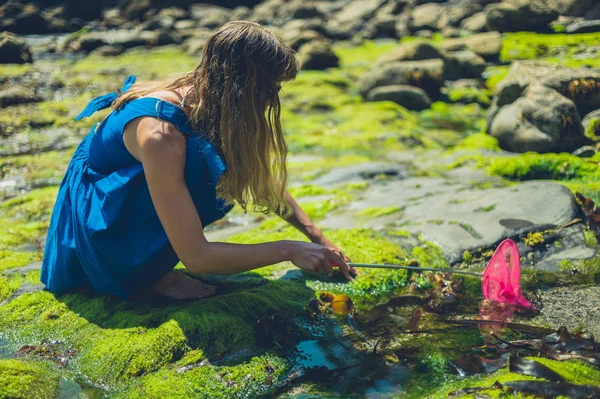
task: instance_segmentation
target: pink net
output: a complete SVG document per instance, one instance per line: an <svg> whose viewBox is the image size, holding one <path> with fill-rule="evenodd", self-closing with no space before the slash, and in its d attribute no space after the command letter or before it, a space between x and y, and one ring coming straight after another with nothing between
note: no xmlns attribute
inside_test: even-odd
<svg viewBox="0 0 600 399"><path fill-rule="evenodd" d="M482 289L484 298L500 303L512 304L524 308L534 308L522 294L520 284L520 255L516 243L508 238L500 244L494 253L489 263L483 273L482 282Z"/></svg>

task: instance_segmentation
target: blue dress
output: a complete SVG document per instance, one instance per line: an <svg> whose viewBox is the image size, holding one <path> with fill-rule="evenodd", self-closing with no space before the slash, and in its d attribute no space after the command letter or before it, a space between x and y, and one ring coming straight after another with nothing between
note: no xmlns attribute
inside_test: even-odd
<svg viewBox="0 0 600 399"><path fill-rule="evenodd" d="M221 218L232 208L217 196L215 187L226 166L216 150L209 142L191 129L186 115L180 107L156 98L141 98L126 103L118 110L112 111L104 121L96 125L75 151L60 187L49 227L42 268L41 280L51 292L60 293L79 288L90 288L99 293L117 295L126 299L147 289L171 270L179 261L160 222L152 202L142 166L126 149L122 136L125 125L134 118L145 116L157 117L174 125L185 135L187 142L185 172L185 181L204 227ZM76 119L86 117L101 109L108 108L119 93L115 92L94 99ZM130 76L121 90L126 91L134 82L136 77Z"/></svg>

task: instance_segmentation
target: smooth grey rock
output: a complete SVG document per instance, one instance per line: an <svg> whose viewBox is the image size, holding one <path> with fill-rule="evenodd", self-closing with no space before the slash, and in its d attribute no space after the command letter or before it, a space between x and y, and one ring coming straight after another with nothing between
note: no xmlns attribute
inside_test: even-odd
<svg viewBox="0 0 600 399"><path fill-rule="evenodd" d="M531 83L538 83L551 88L573 101L577 106L579 111L584 114L592 110L600 108L600 72L589 68L572 68L542 61L515 61L510 67L506 77L495 89L493 106L500 106L509 104L517 99Z"/></svg>
<svg viewBox="0 0 600 399"><path fill-rule="evenodd" d="M417 40L417 41L402 44L385 54L377 60L376 65L383 65L391 62L408 61L417 61L433 59L443 59L443 54L439 49L432 45L426 42Z"/></svg>
<svg viewBox="0 0 600 399"><path fill-rule="evenodd" d="M370 91L367 96L367 101L392 101L410 110L420 111L428 108L431 106L432 102L426 92L419 88L406 85L391 85L378 87Z"/></svg>
<svg viewBox="0 0 600 399"><path fill-rule="evenodd" d="M398 34L396 29L397 17L393 15L384 15L386 16L376 17L367 22L361 34L365 39L392 38L398 38Z"/></svg>
<svg viewBox="0 0 600 399"><path fill-rule="evenodd" d="M296 51L297 51L304 45L310 42L315 41L325 41L326 39L324 35L316 31L308 29L304 30L296 29L294 30L284 29L281 38L282 36L283 41Z"/></svg>
<svg viewBox="0 0 600 399"><path fill-rule="evenodd" d="M339 66L339 57L334 52L330 43L326 41L318 40L303 44L298 51L298 55L300 59L302 69L309 70L322 70Z"/></svg>
<svg viewBox="0 0 600 399"><path fill-rule="evenodd" d="M487 17L485 12L479 12L469 17L460 22L460 27L465 30L473 32L483 32L487 30Z"/></svg>
<svg viewBox="0 0 600 399"><path fill-rule="evenodd" d="M481 78L481 76L486 67L486 63L485 60L471 50L464 50L445 54L444 63L444 80L456 80L466 78Z"/></svg>
<svg viewBox="0 0 600 399"><path fill-rule="evenodd" d="M340 25L346 25L355 29L362 25L365 22L373 17L379 8L383 6L388 0L364 0L362 1L356 1L350 2L339 12L334 17L335 22Z"/></svg>
<svg viewBox="0 0 600 399"><path fill-rule="evenodd" d="M580 33L587 33L600 32L600 18L595 20L589 20L579 21L569 24L566 28L566 33L573 33L571 34Z"/></svg>
<svg viewBox="0 0 600 399"><path fill-rule="evenodd" d="M22 39L15 35L3 31L0 35L0 64L20 64L31 63L33 62L30 48Z"/></svg>
<svg viewBox="0 0 600 399"><path fill-rule="evenodd" d="M373 89L380 86L397 85L409 85L421 88L428 94L431 99L435 100L438 96L443 83L444 69L444 61L440 59L430 59L432 60L414 61L390 62L380 67L376 67L362 75L359 82L360 93L365 96Z"/></svg>
<svg viewBox="0 0 600 399"><path fill-rule="evenodd" d="M411 13L409 23L409 28L413 33L421 30L438 30L438 22L443 14L446 10L445 6L435 3L428 3L415 7Z"/></svg>
<svg viewBox="0 0 600 399"><path fill-rule="evenodd" d="M393 163L373 162L369 162L338 168L334 168L325 174L312 181L312 184L328 187L333 185L360 182L373 179L380 175L384 175L398 179L404 178L408 176L408 171L405 166Z"/></svg>
<svg viewBox="0 0 600 399"><path fill-rule="evenodd" d="M349 205L345 211L332 214L320 223L324 227L336 228L341 227L364 227L378 229L395 226L416 235L420 234L426 239L439 245L452 263L459 260L465 250L473 250L492 247L505 238L547 229L552 226L561 226L573 220L578 215L578 207L572 194L564 186L549 182L531 181L514 186L484 189L478 189L471 186L467 180L450 180L439 178L424 177L407 179L386 183L372 183L361 198ZM372 207L400 207L402 211L387 216L366 220L360 218L360 211Z"/></svg>
<svg viewBox="0 0 600 399"><path fill-rule="evenodd" d="M437 25L439 30L448 27L457 27L466 19L481 11L482 7L480 4L472 2L474 3L464 3L454 6L450 6L445 9L439 20Z"/></svg>
<svg viewBox="0 0 600 399"><path fill-rule="evenodd" d="M547 0L549 7L559 13L560 15L578 17L584 17L588 19L596 19L600 18L600 4L595 0Z"/></svg>
<svg viewBox="0 0 600 399"><path fill-rule="evenodd" d="M499 59L502 43L502 39L500 33L496 32L487 32L485 33L477 34L467 37L448 40L445 40L439 45L440 49L448 51L457 51L469 49L487 61L495 61Z"/></svg>
<svg viewBox="0 0 600 399"><path fill-rule="evenodd" d="M489 126L488 133L498 139L501 147L506 150L516 152L536 151L541 153L548 152L570 152L582 145L585 141L579 113L574 103L556 91L540 84L536 83L529 86L523 97L514 102L499 109Z"/></svg>
<svg viewBox="0 0 600 399"><path fill-rule="evenodd" d="M540 32L549 31L549 24L558 17L558 13L549 7L544 0L506 0L501 3L489 5L485 8L487 24L487 29L491 31L507 32L526 31L531 31Z"/></svg>
<svg viewBox="0 0 600 399"><path fill-rule="evenodd" d="M223 7L213 5L201 4L190 6L190 14L193 20L197 21L198 26L208 29L216 29L229 21L231 10Z"/></svg>

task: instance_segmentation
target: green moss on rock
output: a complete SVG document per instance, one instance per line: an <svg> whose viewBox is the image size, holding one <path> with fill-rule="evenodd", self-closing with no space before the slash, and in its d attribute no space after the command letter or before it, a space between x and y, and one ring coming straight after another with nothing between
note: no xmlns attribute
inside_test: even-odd
<svg viewBox="0 0 600 399"><path fill-rule="evenodd" d="M189 303L124 302L113 298L73 294L57 297L46 291L23 295L0 307L0 328L14 346L36 343L44 339L59 340L78 350L78 355L72 362L75 368L95 384L114 386L126 383L135 377L159 370L163 366L181 359L189 349L200 350L213 359L244 349L250 349L256 346L254 331L257 321L265 314L275 309L286 309L292 312L301 310L313 295L312 291L301 285L282 281L272 281L255 288L248 288L214 297Z"/></svg>
<svg viewBox="0 0 600 399"><path fill-rule="evenodd" d="M499 143L497 139L485 133L478 133L466 137L457 144L456 149L478 149L492 151L500 151Z"/></svg>
<svg viewBox="0 0 600 399"><path fill-rule="evenodd" d="M434 399L438 399L447 398L450 393L466 387L490 387L490 389L481 391L481 394L486 394L492 397L505 397L502 391L491 386L496 382L505 383L514 381L533 380L537 380L537 378L521 374L508 371L508 367L488 375L479 375L462 378L455 376L447 376L446 381L442 385L435 387L431 386L427 387L416 387L409 397L426 397ZM529 357L528 359L537 361L548 367L565 378L566 382L577 384L588 384L598 387L600 379L600 372L597 370L583 363L575 361L558 361L535 357ZM467 398L469 395L465 395L460 398Z"/></svg>
<svg viewBox="0 0 600 399"><path fill-rule="evenodd" d="M182 399L203 397L212 398L240 398L260 397L275 389L290 366L287 360L272 354L252 358L250 361L232 366L215 366L208 364L201 364L187 369L169 367L151 375L146 376L134 382L129 389L110 397L113 398L145 398L149 399L176 398Z"/></svg>
<svg viewBox="0 0 600 399"><path fill-rule="evenodd" d="M456 103L461 103L465 104L476 103L485 107L489 106L491 102L487 94L483 91L479 89L473 88L450 88L448 93L448 97L451 102Z"/></svg>
<svg viewBox="0 0 600 399"><path fill-rule="evenodd" d="M512 157L504 157L492 158L484 163L488 163L487 170L490 174L504 177L509 179L516 180L550 179L555 180L567 180L579 178L584 178L590 175L595 175L599 169L597 162L596 157L584 159L567 154L540 154L531 152Z"/></svg>
<svg viewBox="0 0 600 399"><path fill-rule="evenodd" d="M361 210L358 214L360 217L369 218L376 218L393 214L399 212L403 207L369 207Z"/></svg>
<svg viewBox="0 0 600 399"><path fill-rule="evenodd" d="M20 286L23 281L23 277L19 274L7 276L0 275L0 303L11 298L14 293L18 290Z"/></svg>
<svg viewBox="0 0 600 399"><path fill-rule="evenodd" d="M53 399L58 397L59 389L59 376L58 372L48 365L38 361L16 360L0 360L0 398L5 399Z"/></svg>
<svg viewBox="0 0 600 399"><path fill-rule="evenodd" d="M0 250L0 271L6 270L19 267L26 266L32 262L40 259L40 254L33 252L25 251L21 252L17 252L8 250Z"/></svg>

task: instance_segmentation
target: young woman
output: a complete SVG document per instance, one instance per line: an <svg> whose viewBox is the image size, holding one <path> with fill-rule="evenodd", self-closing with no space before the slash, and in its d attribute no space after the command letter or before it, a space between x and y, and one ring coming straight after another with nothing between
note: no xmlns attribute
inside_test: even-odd
<svg viewBox="0 0 600 399"><path fill-rule="evenodd" d="M313 224L286 190L286 144L281 130L279 92L282 82L293 79L299 71L293 51L278 41L269 31L254 23L239 21L223 25L206 43L200 64L193 73L173 81L135 83L131 76L118 93L111 93L93 100L78 118L86 117L112 104L113 111L81 142L72 159L60 188L48 233L41 279L48 289L57 293L90 286L97 292L129 298L150 291L175 299L195 299L214 295L215 288L172 270L180 260L191 273L238 273L285 261L310 272L332 275L335 266L349 279L358 272L347 265L348 260ZM311 242L282 241L250 245L208 242L203 233L203 227L223 217L234 202L245 210L250 206L262 211L277 213L309 238Z"/></svg>

